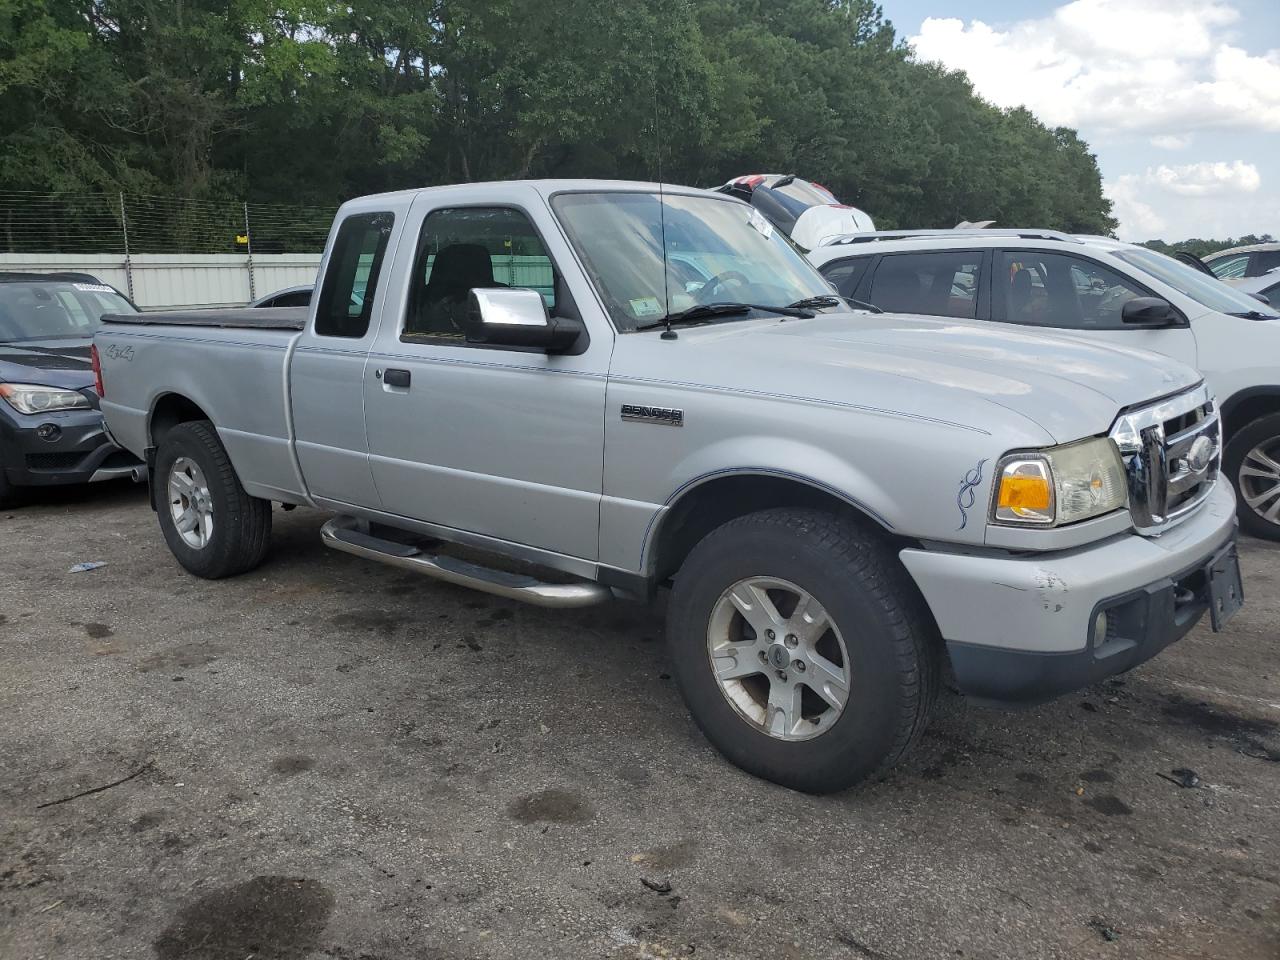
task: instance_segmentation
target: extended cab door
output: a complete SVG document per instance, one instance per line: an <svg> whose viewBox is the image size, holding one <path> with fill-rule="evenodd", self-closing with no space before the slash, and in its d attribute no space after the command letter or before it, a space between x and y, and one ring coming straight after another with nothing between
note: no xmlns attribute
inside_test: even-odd
<svg viewBox="0 0 1280 960"><path fill-rule="evenodd" d="M514 184L426 191L415 199L390 283L398 311L385 317L363 382L371 469L385 512L582 560L596 560L604 449L603 421L611 332L581 315L578 305L593 298L543 200L527 185ZM572 354L550 356L540 350L467 344L463 334L468 290L477 287L526 287L539 291L552 313L583 318L589 327Z"/></svg>
<svg viewBox="0 0 1280 960"><path fill-rule="evenodd" d="M364 418L364 370L377 330L379 313L386 299L386 281L399 229L408 210L409 200L373 198L374 206L343 207L321 271L310 323L294 348L289 371L292 417L298 460L311 495L337 510L346 504L375 508L380 504L370 468Z"/></svg>
<svg viewBox="0 0 1280 960"><path fill-rule="evenodd" d="M1133 298L1159 296L1138 282L1087 256L1037 249L1007 249L996 252L992 274L992 319L1086 336L1089 340L1154 351L1197 367L1197 350L1194 334L1189 326L1151 329L1124 323L1121 315L1124 304Z"/></svg>

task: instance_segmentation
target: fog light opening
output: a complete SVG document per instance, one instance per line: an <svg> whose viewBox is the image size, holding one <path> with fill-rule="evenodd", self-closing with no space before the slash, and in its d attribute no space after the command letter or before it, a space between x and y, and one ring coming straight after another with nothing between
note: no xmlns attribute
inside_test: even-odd
<svg viewBox="0 0 1280 960"><path fill-rule="evenodd" d="M42 440L50 442L57 440L61 434L61 429L58 425L50 423L43 423L36 430L37 436Z"/></svg>
<svg viewBox="0 0 1280 960"><path fill-rule="evenodd" d="M1092 645L1096 648L1100 646L1106 641L1109 627L1109 615L1107 611L1101 611L1096 616L1093 623L1092 632Z"/></svg>

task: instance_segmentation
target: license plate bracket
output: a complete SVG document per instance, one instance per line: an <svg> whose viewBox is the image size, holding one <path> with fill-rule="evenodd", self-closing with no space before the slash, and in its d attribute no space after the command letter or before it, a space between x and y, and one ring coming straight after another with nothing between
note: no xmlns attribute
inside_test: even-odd
<svg viewBox="0 0 1280 960"><path fill-rule="evenodd" d="M1212 629L1216 632L1220 632L1244 604L1244 594L1236 544L1233 542L1221 550L1210 562L1206 568Z"/></svg>

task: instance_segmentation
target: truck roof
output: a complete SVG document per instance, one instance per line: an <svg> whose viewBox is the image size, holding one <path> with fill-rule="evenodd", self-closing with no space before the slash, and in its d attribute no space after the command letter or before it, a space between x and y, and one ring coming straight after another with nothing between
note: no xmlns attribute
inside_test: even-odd
<svg viewBox="0 0 1280 960"><path fill-rule="evenodd" d="M421 187L351 198L347 203L364 203L393 198L405 198L428 192L466 191L490 188L509 189L522 186L531 188L546 198L555 193L569 191L616 191L655 192L661 191L685 194L705 195L717 199L725 199L726 195L710 190L682 185L652 181L607 180L603 179L562 179L537 179L473 182Z"/></svg>

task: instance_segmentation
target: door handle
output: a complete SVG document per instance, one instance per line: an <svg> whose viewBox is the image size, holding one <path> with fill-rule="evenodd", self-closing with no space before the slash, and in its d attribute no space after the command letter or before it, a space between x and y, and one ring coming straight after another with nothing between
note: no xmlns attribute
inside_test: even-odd
<svg viewBox="0 0 1280 960"><path fill-rule="evenodd" d="M387 368L384 373L383 381L386 386L400 388L409 388L411 384L411 372L405 369L391 368Z"/></svg>

